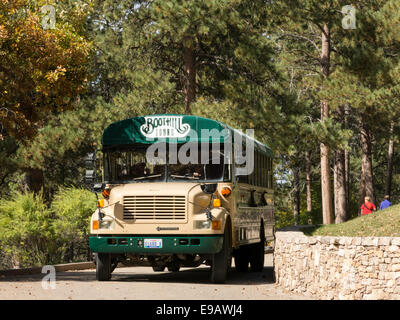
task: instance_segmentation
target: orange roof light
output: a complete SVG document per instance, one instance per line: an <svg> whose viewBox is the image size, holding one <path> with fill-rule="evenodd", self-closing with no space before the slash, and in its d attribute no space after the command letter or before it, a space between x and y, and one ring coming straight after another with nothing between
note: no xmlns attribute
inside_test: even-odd
<svg viewBox="0 0 400 320"><path fill-rule="evenodd" d="M216 207L220 207L221 205L221 200L219 199L214 199L213 202L213 206Z"/></svg>
<svg viewBox="0 0 400 320"><path fill-rule="evenodd" d="M104 189L103 193L102 191L102 196L106 199L108 199L110 195L110 189Z"/></svg>
<svg viewBox="0 0 400 320"><path fill-rule="evenodd" d="M104 206L104 199L99 199L97 203L97 207L99 208L103 208Z"/></svg>

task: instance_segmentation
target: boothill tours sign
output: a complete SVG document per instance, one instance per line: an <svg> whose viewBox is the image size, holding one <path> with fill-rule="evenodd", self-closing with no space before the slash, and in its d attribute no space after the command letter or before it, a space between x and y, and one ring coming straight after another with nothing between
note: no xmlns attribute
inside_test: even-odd
<svg viewBox="0 0 400 320"><path fill-rule="evenodd" d="M149 116L145 118L145 122L140 128L141 133L148 138L181 138L186 136L189 132L191 128L189 124L182 122L184 116Z"/></svg>

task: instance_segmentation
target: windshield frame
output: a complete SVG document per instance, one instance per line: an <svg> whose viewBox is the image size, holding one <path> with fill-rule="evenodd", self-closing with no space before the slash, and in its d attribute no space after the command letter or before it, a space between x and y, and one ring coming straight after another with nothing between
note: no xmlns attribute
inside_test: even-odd
<svg viewBox="0 0 400 320"><path fill-rule="evenodd" d="M111 171L110 167L109 154L113 152L126 152L145 151L150 145L142 145L118 146L114 146L106 148L103 148L103 182L107 184L122 184L141 183L174 182L181 182L202 183L213 182L211 183L222 182L232 182L233 176L233 166L232 162L223 164L222 168L222 172L220 178L216 179L193 179L189 178L185 179L174 179L170 177L170 170L168 161L163 165L164 169L163 175L164 175L163 179L145 179L147 178L139 179L138 178L127 180L105 180L106 176L111 177L110 171ZM179 144L173 147L179 149L183 144ZM167 142L167 152L169 152L169 145ZM210 150L212 150L212 146L210 146Z"/></svg>

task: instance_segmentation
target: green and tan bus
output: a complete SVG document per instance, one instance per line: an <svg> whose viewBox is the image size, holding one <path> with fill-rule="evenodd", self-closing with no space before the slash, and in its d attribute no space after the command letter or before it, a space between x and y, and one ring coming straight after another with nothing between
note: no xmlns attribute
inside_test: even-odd
<svg viewBox="0 0 400 320"><path fill-rule="evenodd" d="M151 266L154 271L167 271L177 272L182 267L195 267L205 264L211 266L211 282L220 283L225 281L233 259L238 272L252 271L259 272L263 270L265 249L274 246L273 170L272 165L273 154L268 147L251 137L218 121L190 115L173 115L165 114L131 118L114 123L105 129L102 138L102 183L95 184L94 191L102 194L102 199L98 199L98 208L91 217L89 242L91 250L95 253L96 276L99 281L109 280L117 264Z"/></svg>

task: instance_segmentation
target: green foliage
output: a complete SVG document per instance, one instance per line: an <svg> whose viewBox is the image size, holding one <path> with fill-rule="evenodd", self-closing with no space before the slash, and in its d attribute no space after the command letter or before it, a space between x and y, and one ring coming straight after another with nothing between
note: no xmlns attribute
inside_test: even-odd
<svg viewBox="0 0 400 320"><path fill-rule="evenodd" d="M66 187L60 189L56 194L50 206L47 206L41 194L25 193L14 193L12 197L0 199L0 245L2 254L0 258L0 267L27 267L81 260L87 261L89 252L88 245L88 238L90 217L96 208L96 196L88 190Z"/></svg>
<svg viewBox="0 0 400 320"><path fill-rule="evenodd" d="M14 138L10 137L5 137L2 139L0 139L0 195L3 193L2 190L6 191L9 189L8 185L13 174L17 171L18 167L18 162L15 156L18 146Z"/></svg>
<svg viewBox="0 0 400 320"><path fill-rule="evenodd" d="M51 213L44 202L43 198L41 194L35 195L31 193L16 193L13 198L0 200L0 242L7 254L11 255L13 260L19 262L21 267L35 265L41 265L47 263L51 254L55 249L53 239L54 241L51 223Z"/></svg>
<svg viewBox="0 0 400 320"><path fill-rule="evenodd" d="M89 13L89 1L74 1L75 4L65 0L57 7L56 1L35 0L0 1L0 77L0 135L5 128L6 132L21 141L33 136L46 118L49 113L57 113L73 107L76 97L85 91L88 78L87 62L90 51L90 43L85 37L85 31L83 27ZM51 4L58 9L54 28L48 30L42 26L43 15L40 8L47 4Z"/></svg>
<svg viewBox="0 0 400 320"><path fill-rule="evenodd" d="M87 261L89 258L88 240L90 220L91 215L96 209L96 196L91 192L84 189L68 187L64 187L59 189L52 202L50 208L54 216L52 223L53 232L58 244L57 257L58 261Z"/></svg>
<svg viewBox="0 0 400 320"><path fill-rule="evenodd" d="M53 223L54 232L57 238L69 241L74 240L81 240L88 236L89 232L89 224L91 215L96 209L96 198L94 194L88 190L77 188L67 187L69 188L61 188L56 194L51 204L50 210L55 214L55 219Z"/></svg>

